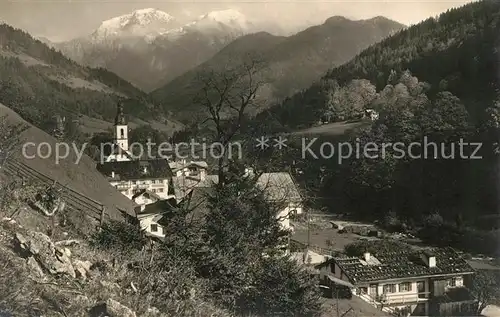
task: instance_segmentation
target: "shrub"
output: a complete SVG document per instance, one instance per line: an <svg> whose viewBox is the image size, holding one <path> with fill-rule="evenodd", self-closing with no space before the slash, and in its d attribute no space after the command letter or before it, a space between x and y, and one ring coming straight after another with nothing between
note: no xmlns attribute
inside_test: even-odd
<svg viewBox="0 0 500 317"><path fill-rule="evenodd" d="M91 239L91 245L99 249L122 251L133 250L141 250L144 245L146 244L147 240L139 230L139 228L130 224L118 221L112 221L103 224L100 231L94 233Z"/></svg>

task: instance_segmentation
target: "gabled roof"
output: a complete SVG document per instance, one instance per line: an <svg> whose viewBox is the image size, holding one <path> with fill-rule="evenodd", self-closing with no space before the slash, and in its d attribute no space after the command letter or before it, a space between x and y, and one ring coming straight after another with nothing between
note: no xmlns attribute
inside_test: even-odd
<svg viewBox="0 0 500 317"><path fill-rule="evenodd" d="M174 191L175 196L180 200L185 196L192 190L195 188L206 188L211 187L218 182L218 175L206 175L204 180L198 177L182 176L174 176L172 179Z"/></svg>
<svg viewBox="0 0 500 317"><path fill-rule="evenodd" d="M334 261L348 277L353 284L368 282L407 278L429 276L440 276L444 275L473 273L474 271L462 256L451 248L435 248L430 251L436 258L436 267L428 267L421 258L423 252L403 249L397 252L388 252L373 254L380 263L379 265L372 265L368 264L358 257L335 257L326 262Z"/></svg>
<svg viewBox="0 0 500 317"><path fill-rule="evenodd" d="M140 196L147 195L148 195L151 197L156 199L157 200L161 200L162 198L155 193L147 189L143 189L139 191L132 196L132 200L135 201L136 198Z"/></svg>
<svg viewBox="0 0 500 317"><path fill-rule="evenodd" d="M152 215L150 214L158 215L169 214L167 213L173 212L176 207L176 204L175 199L170 199L166 200L160 200L154 203L146 205L143 211L137 213L137 215Z"/></svg>
<svg viewBox="0 0 500 317"><path fill-rule="evenodd" d="M273 173L265 173L261 174L257 181L256 185L261 189L265 191L266 197L271 201L288 201L299 202L303 200L299 192L298 187L289 172L275 172Z"/></svg>
<svg viewBox="0 0 500 317"><path fill-rule="evenodd" d="M165 179L171 177L172 173L167 160L163 159L156 160L138 160L130 161L106 162L102 164L98 164L97 167L98 171L107 176L110 181L153 179ZM111 177L113 172L115 173L115 177Z"/></svg>
<svg viewBox="0 0 500 317"><path fill-rule="evenodd" d="M208 168L208 164L204 161L189 161L185 162L179 161L173 161L175 162L171 162L170 165L171 168L174 172L180 170L185 169L183 168L196 167L201 168L207 170Z"/></svg>

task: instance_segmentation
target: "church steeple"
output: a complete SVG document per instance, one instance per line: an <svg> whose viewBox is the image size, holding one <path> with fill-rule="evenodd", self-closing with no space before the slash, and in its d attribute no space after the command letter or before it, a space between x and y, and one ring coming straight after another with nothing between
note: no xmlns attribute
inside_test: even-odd
<svg viewBox="0 0 500 317"><path fill-rule="evenodd" d="M129 148L128 139L128 127L123 110L123 105L119 102L117 114L115 119L114 132L114 143L119 146L120 149L127 152Z"/></svg>
<svg viewBox="0 0 500 317"><path fill-rule="evenodd" d="M115 118L115 126L120 125L127 125L127 124L123 111L123 105L120 101L118 104L117 114Z"/></svg>

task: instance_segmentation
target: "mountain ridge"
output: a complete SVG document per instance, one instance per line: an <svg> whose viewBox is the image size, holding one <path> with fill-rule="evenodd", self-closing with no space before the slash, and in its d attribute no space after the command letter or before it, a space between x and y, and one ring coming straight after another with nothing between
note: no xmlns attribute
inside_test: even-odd
<svg viewBox="0 0 500 317"><path fill-rule="evenodd" d="M165 12L154 9L142 9L102 22L111 25L99 32L99 28L90 35L55 44L54 47L60 50L68 57L84 65L109 69L141 89L147 91L157 88L159 84L173 79L210 58L231 41L255 29L255 25L246 17L237 10L225 10L213 11L200 16L188 23L180 23L172 16ZM135 21L133 17L140 17L139 22Z"/></svg>
<svg viewBox="0 0 500 317"><path fill-rule="evenodd" d="M306 88L333 67L346 62L367 47L406 26L388 19L382 20L361 20L355 21L344 18L334 18L326 20L323 24L310 27L291 36L286 37L275 36L265 32L243 36L233 41L206 62L150 93L150 95L155 102L162 105L166 111L178 114L178 119L190 121L195 120L189 112L196 112L196 106L192 102L192 96L197 94L196 77L208 69L215 70L221 72L230 65L242 64L244 58L251 58L262 59L265 65L264 69L259 72L260 79L265 82L265 89L260 92L261 98L266 100L267 105L277 102L302 89Z"/></svg>

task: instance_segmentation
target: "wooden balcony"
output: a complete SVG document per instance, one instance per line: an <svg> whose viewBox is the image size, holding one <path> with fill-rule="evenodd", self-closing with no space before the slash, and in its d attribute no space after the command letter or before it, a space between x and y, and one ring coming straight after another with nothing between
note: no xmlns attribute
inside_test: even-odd
<svg viewBox="0 0 500 317"><path fill-rule="evenodd" d="M410 293L390 293L379 295L374 298L371 296L375 301L386 305L389 304L398 304L413 303L427 301L429 297L430 292L413 293L409 292Z"/></svg>
<svg viewBox="0 0 500 317"><path fill-rule="evenodd" d="M127 190L131 188L132 187L128 184L117 184L116 187L118 190Z"/></svg>

